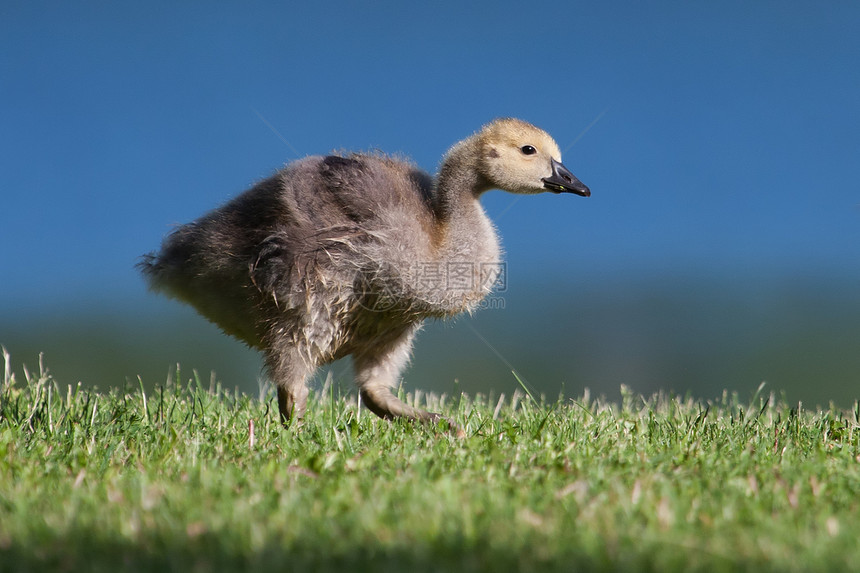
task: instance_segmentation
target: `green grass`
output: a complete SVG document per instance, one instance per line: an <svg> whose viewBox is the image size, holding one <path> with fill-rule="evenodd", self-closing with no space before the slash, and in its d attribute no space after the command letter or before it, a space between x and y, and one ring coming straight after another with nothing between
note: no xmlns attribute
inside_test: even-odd
<svg viewBox="0 0 860 573"><path fill-rule="evenodd" d="M430 406L451 415L467 430L465 439L412 423L381 421L330 391L315 396L302 426L285 430L278 424L273 399L262 401L190 380L145 393L140 387L102 392L59 384L44 371L14 378L8 364L0 389L0 571L376 571L860 571L860 405L849 412L801 410L757 394L745 406L733 395L708 404L667 396L644 399L626 392L621 406L581 398L539 403L526 394L510 398L430 398Z"/></svg>

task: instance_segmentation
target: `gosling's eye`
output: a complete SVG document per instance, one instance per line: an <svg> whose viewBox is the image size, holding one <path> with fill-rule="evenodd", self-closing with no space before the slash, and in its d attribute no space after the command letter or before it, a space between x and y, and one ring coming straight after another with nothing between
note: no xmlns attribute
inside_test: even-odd
<svg viewBox="0 0 860 573"><path fill-rule="evenodd" d="M537 151L533 146L529 145L524 145L526 146L521 147L521 152L525 155L532 155L536 153L537 153Z"/></svg>

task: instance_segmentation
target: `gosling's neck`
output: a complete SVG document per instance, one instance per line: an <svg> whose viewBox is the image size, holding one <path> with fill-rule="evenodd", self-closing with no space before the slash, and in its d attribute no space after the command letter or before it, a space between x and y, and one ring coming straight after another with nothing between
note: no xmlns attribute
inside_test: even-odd
<svg viewBox="0 0 860 573"><path fill-rule="evenodd" d="M497 263L501 254L496 231L479 202L480 195L493 187L481 173L480 164L480 143L476 135L455 145L444 157L436 182L434 198L435 232L433 238L434 253L437 260L446 262L459 261L471 264L476 274L472 282L477 290L470 294L481 298L488 292L479 273L487 263Z"/></svg>
<svg viewBox="0 0 860 573"><path fill-rule="evenodd" d="M444 157L436 181L433 208L438 222L444 226L459 217L467 214L476 206L479 196L492 187L480 173L480 158L481 148L479 140L475 135L454 145Z"/></svg>

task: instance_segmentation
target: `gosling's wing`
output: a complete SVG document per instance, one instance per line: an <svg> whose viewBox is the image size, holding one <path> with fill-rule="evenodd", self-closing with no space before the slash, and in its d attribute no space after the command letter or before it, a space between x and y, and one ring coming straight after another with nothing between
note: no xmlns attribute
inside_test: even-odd
<svg viewBox="0 0 860 573"><path fill-rule="evenodd" d="M407 211L417 220L431 215L433 178L407 161L382 155L353 154L348 156L328 156L321 159L319 167L320 188L325 190L344 217L357 224L367 224L393 211Z"/></svg>

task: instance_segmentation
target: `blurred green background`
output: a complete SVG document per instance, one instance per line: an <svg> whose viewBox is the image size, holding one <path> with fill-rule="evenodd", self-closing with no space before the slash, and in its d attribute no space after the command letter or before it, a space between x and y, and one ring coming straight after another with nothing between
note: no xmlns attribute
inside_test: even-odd
<svg viewBox="0 0 860 573"><path fill-rule="evenodd" d="M487 309L447 322L429 322L417 339L413 361L404 378L404 389L452 393L510 393L518 387L512 368L535 391L553 399L560 393L576 398L588 387L592 394L617 399L622 383L645 395L665 389L703 399L718 398L725 389L748 399L761 382L793 403L850 406L860 395L860 283L849 278L825 284L811 277L782 278L755 282L700 276L659 276L597 281L519 277L512 271L506 291L495 295ZM0 315L0 340L11 354L14 367L19 374L23 363L37 371L39 352L44 352L46 366L61 384L81 382L103 388L138 384L138 374L149 389L166 382L169 370L180 362L184 380L195 370L207 385L212 375L225 387L259 396L263 371L257 354L230 338L186 307L154 296L132 305L94 301L65 310L59 306L28 313ZM342 361L320 371L313 385L318 389L329 370L343 392L353 392L349 362Z"/></svg>

